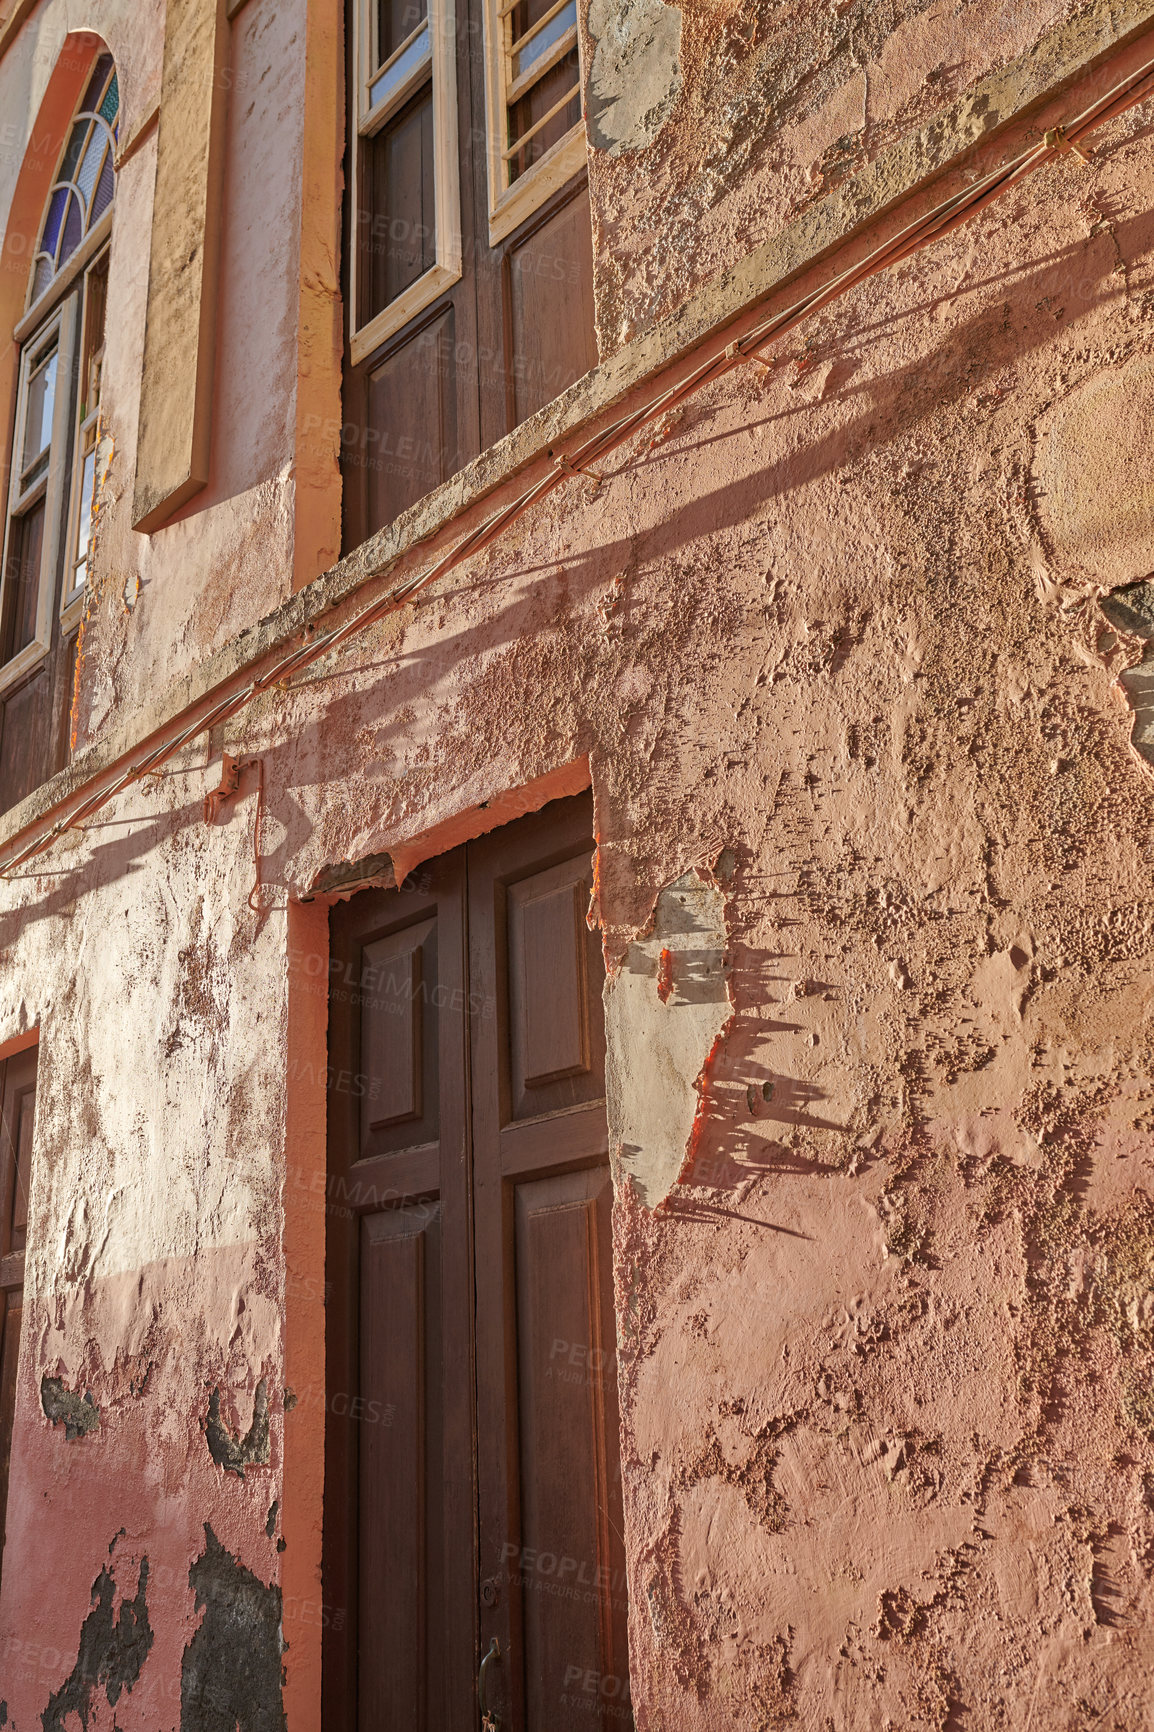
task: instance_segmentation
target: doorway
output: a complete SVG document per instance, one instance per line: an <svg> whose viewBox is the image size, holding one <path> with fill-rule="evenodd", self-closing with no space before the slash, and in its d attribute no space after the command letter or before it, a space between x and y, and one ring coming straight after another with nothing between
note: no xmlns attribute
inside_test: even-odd
<svg viewBox="0 0 1154 1732"><path fill-rule="evenodd" d="M331 913L325 1596L326 1607L325 1726L331 1732L475 1732L485 1708L502 1732L559 1732L632 1726L629 1700L604 1065L601 945L585 921L592 881L592 804L588 795L559 802L422 866L400 890L362 892Z"/></svg>

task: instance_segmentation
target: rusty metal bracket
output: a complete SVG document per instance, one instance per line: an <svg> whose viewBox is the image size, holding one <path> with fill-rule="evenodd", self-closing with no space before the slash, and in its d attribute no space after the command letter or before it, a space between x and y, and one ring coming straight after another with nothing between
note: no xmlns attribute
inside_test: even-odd
<svg viewBox="0 0 1154 1732"><path fill-rule="evenodd" d="M1065 125L1060 124L1044 132L1044 144L1057 152L1073 152L1085 163L1089 163L1092 153L1068 137Z"/></svg>
<svg viewBox="0 0 1154 1732"><path fill-rule="evenodd" d="M222 772L220 784L204 796L204 821L209 825L217 821L225 803L239 792L241 761L233 755L225 753L222 759Z"/></svg>

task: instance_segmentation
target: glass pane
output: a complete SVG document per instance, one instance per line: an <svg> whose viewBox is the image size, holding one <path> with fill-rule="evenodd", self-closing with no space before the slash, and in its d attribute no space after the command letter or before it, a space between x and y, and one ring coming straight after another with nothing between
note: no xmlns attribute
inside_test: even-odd
<svg viewBox="0 0 1154 1732"><path fill-rule="evenodd" d="M76 180L86 207L90 204L91 195L103 162L106 138L102 128L94 127L92 136L76 176Z"/></svg>
<svg viewBox="0 0 1154 1732"><path fill-rule="evenodd" d="M113 65L112 55L105 53L98 58L89 83L82 106L82 111L95 112Z"/></svg>
<svg viewBox="0 0 1154 1732"><path fill-rule="evenodd" d="M509 179L515 180L581 121L580 103L578 50L575 45L529 89L508 111L510 145L524 137L564 96L567 90L575 90L572 98L509 159Z"/></svg>
<svg viewBox="0 0 1154 1732"><path fill-rule="evenodd" d="M86 453L83 459L80 477L80 501L77 549L77 558L85 558L90 544L93 515L93 491L95 471L95 447Z"/></svg>
<svg viewBox="0 0 1154 1732"><path fill-rule="evenodd" d="M365 144L363 157L368 210L358 214L361 221L364 295L360 323L365 324L435 264L435 211L433 161L433 109L431 84L427 86Z"/></svg>
<svg viewBox="0 0 1154 1732"><path fill-rule="evenodd" d="M370 107L374 108L391 94L400 88L406 80L428 56L430 51L429 32L427 26L383 74L379 76L370 87Z"/></svg>
<svg viewBox="0 0 1154 1732"><path fill-rule="evenodd" d="M86 280L83 349L80 377L81 400L78 419L82 423L99 408L107 293L108 253L101 258L90 270Z"/></svg>
<svg viewBox="0 0 1154 1732"><path fill-rule="evenodd" d="M119 101L117 76L114 75L111 84L98 112L111 127L118 116Z"/></svg>
<svg viewBox="0 0 1154 1732"><path fill-rule="evenodd" d="M22 473L27 471L37 458L48 449L51 440L58 355L54 348L50 356L29 378L25 419L25 432L22 457Z"/></svg>
<svg viewBox="0 0 1154 1732"><path fill-rule="evenodd" d="M62 266L73 253L83 237L84 229L83 215L75 193L69 193L69 201L59 256L59 266Z"/></svg>
<svg viewBox="0 0 1154 1732"><path fill-rule="evenodd" d="M54 272L54 262L45 255L41 254L37 259L34 276L32 294L32 300L35 301L51 282Z"/></svg>
<svg viewBox="0 0 1154 1732"><path fill-rule="evenodd" d="M3 601L3 630L0 636L0 659L8 661L34 640L38 602L45 509L45 503L42 498L32 509L13 520L10 527L10 550L5 573Z"/></svg>
<svg viewBox="0 0 1154 1732"><path fill-rule="evenodd" d="M378 15L377 66L383 65L427 15L427 0L378 0Z"/></svg>
<svg viewBox="0 0 1154 1732"><path fill-rule="evenodd" d="M546 55L548 51L569 31L576 28L576 0L570 0L559 13L534 35L521 49L514 52L513 61L513 78L519 78Z"/></svg>
<svg viewBox="0 0 1154 1732"><path fill-rule="evenodd" d="M68 198L68 191L62 187L53 192L49 205L42 240L43 251L55 259L57 243Z"/></svg>
<svg viewBox="0 0 1154 1732"><path fill-rule="evenodd" d="M91 220L94 224L111 203L114 189L114 167L112 151L109 151L104 159L94 201Z"/></svg>
<svg viewBox="0 0 1154 1732"><path fill-rule="evenodd" d="M57 180L61 182L73 180L91 127L91 122L81 121L74 126Z"/></svg>
<svg viewBox="0 0 1154 1732"><path fill-rule="evenodd" d="M52 267L46 276L39 256L35 267L32 293L35 300L48 286L52 277L77 250L90 224L108 209L114 194L113 142L117 132L119 99L118 82L111 56L102 54L92 74L82 109L90 111L97 102L102 120L78 119L73 124L57 180L49 200L38 254L46 255ZM69 191L70 182L79 194Z"/></svg>

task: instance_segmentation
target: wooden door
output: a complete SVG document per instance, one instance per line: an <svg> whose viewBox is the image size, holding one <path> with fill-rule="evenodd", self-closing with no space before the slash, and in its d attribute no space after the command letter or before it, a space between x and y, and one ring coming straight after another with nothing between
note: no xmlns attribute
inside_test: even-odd
<svg viewBox="0 0 1154 1732"><path fill-rule="evenodd" d="M610 1216L612 1198L604 1100L603 966L599 941L586 922L592 884L590 800L558 803L471 846L469 862L470 982L487 1013L472 1019L473 1163L476 1219L479 1513L482 1654L497 1640L503 1660L491 1667L493 1701L503 1724L527 1732L555 1732L629 1724L624 1551L622 1536Z"/></svg>
<svg viewBox="0 0 1154 1732"><path fill-rule="evenodd" d="M482 1655L491 1652L487 1697L505 1732L552 1732L629 1724L606 1122L600 946L585 922L591 884L591 802L586 797L550 807L425 867L403 892L366 892L334 911L332 928L329 1414L326 1462L326 1604L350 1609L341 1632L329 1620L325 1732L477 1728L476 1681Z"/></svg>
<svg viewBox="0 0 1154 1732"><path fill-rule="evenodd" d="M37 1051L33 1048L0 1064L0 1518L0 1522L6 1519L8 1489L20 1339L37 1064ZM4 1529L0 1525L0 1576L2 1580Z"/></svg>
<svg viewBox="0 0 1154 1732"><path fill-rule="evenodd" d="M325 1659L325 1726L360 1732L455 1732L472 1724L462 1710L473 1681L474 1551L471 1282L464 1006L464 856L459 851L420 869L400 892L366 892L333 911L330 999L327 1394L325 1575L329 1625ZM449 1631L465 1632L465 1642L450 1645Z"/></svg>

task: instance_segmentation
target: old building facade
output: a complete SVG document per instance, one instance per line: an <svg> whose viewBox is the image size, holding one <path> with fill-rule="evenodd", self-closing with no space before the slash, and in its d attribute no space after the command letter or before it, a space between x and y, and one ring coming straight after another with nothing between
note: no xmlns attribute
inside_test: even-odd
<svg viewBox="0 0 1154 1732"><path fill-rule="evenodd" d="M1145 643L1154 637L1154 9L1147 0L849 0L793 7L719 0L0 0L0 449L4 466L0 665L0 1727L51 1732L680 1729L1133 1728L1154 1725L1154 893L1154 788Z"/></svg>

